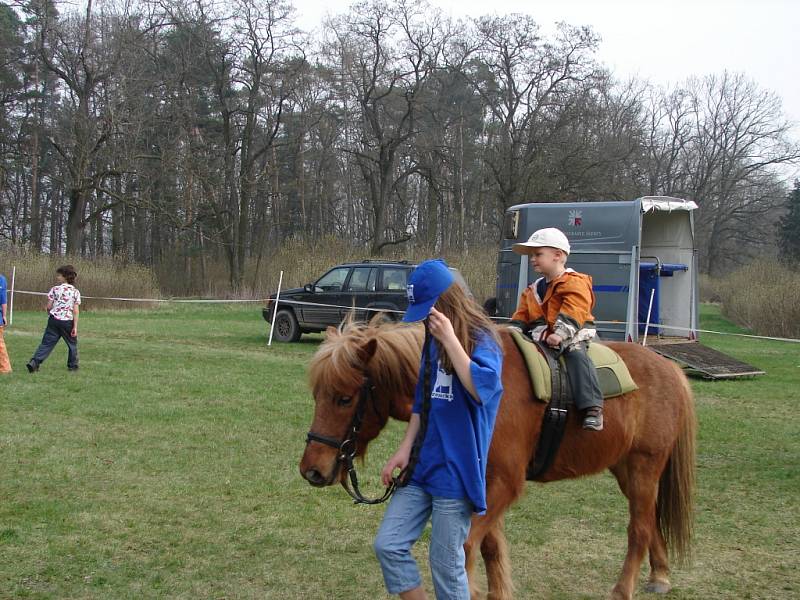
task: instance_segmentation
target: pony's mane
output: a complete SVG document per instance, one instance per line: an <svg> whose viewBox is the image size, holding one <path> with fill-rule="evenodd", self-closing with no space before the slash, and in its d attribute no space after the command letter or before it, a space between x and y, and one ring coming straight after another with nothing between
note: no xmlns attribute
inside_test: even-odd
<svg viewBox="0 0 800 600"><path fill-rule="evenodd" d="M419 326L394 323L371 324L350 322L343 323L337 330L329 329L327 336L315 354L310 365L309 378L312 391L315 397L325 390L351 390L361 385L364 369L368 371L377 387L383 390L390 390L399 396L412 397L417 378L424 335L424 330ZM376 339L375 353L365 366L362 350L371 339Z"/></svg>

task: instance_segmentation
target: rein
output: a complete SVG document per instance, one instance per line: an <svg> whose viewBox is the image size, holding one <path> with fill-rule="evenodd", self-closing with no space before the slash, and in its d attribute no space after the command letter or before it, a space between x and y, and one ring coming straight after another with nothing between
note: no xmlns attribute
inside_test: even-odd
<svg viewBox="0 0 800 600"><path fill-rule="evenodd" d="M307 432L306 444L316 442L338 449L337 464L345 467L351 485L347 485L347 479L342 481L342 485L356 504L376 505L387 501L398 487L402 487L408 484L419 457L421 446L426 434L428 417L430 410L430 384L431 370L428 357L428 348L431 338L427 318L425 324L425 335L422 352L424 393L422 411L420 418L420 428L414 442L408 465L396 476L392 480L381 497L372 499L365 497L360 490L354 462L357 451L357 437L361 427L367 406L371 402L375 414L380 416L373 395L374 387L370 375L364 370L364 381L359 392L359 397L355 412L345 436L342 440L318 434L312 431Z"/></svg>
<svg viewBox="0 0 800 600"><path fill-rule="evenodd" d="M367 406L371 401L374 411L379 415L373 395L374 386L369 375L365 371L364 380L359 392L359 397L355 412L345 436L342 440L321 435L309 430L305 443L318 442L337 449L337 463L345 468L351 484L347 485L347 479L342 481L342 485L353 499L355 504L365 504L372 505L379 504L387 500L395 492L398 478L394 478L381 497L372 499L366 497L361 494L354 462L358 447L357 441Z"/></svg>

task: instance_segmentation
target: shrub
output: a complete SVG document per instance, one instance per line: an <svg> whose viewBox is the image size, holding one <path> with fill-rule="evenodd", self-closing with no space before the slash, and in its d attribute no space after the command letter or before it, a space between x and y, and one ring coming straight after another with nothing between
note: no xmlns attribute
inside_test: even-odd
<svg viewBox="0 0 800 600"><path fill-rule="evenodd" d="M776 262L764 259L756 261L717 281L716 288L722 303L722 313L739 324L761 335L800 338L800 274Z"/></svg>
<svg viewBox="0 0 800 600"><path fill-rule="evenodd" d="M337 264L371 258L363 247L333 237L308 241L291 239L275 250L265 254L259 262L255 257L248 259L245 266L244 289L235 294L231 290L226 262L222 259L206 258L203 262L201 277L198 261L192 262L190 270L180 257L170 257L156 269L133 263L108 258L90 259L59 257L15 250L0 252L0 272L6 273L10 285L11 266L17 266L16 290L45 292L53 285L55 269L62 264L73 263L79 273L76 285L84 296L140 298L160 298L162 293L168 296L251 299L265 298L277 289L280 271L284 271L282 288L299 287L312 281ZM496 266L498 247L489 245L462 252L456 251L440 254L421 247L408 245L389 248L380 259L417 261L442 256L450 265L459 269L479 302L495 294ZM45 302L39 297L17 294L14 308L25 309L41 308ZM119 309L144 307L144 303L125 303L117 301L90 301L88 307L107 307Z"/></svg>
<svg viewBox="0 0 800 600"><path fill-rule="evenodd" d="M338 264L372 258L391 260L407 260L413 263L429 258L442 257L452 266L459 269L468 283L476 299L480 302L495 294L496 264L499 246L488 246L468 250L437 253L422 247L408 245L389 248L382 257L371 257L367 249L338 238L331 237L310 241L291 239L275 250L265 254L259 264L256 258L247 259L244 279L245 289L238 294L238 298L264 298L277 290L280 271L284 271L283 288L300 287L313 281L328 269ZM193 288L196 293L207 297L226 298L232 296L225 260L207 260L205 265L206 281ZM167 293L184 293L193 287L180 283L180 274L176 279L163 272L161 277L163 290Z"/></svg>
<svg viewBox="0 0 800 600"><path fill-rule="evenodd" d="M78 277L75 284L83 296L139 298L160 298L160 293L153 272L145 266L113 260L111 258L89 259L74 257L53 256L17 250L0 252L0 272L5 273L10 288L12 267L16 265L16 275L15 288L19 291L46 292L55 284L55 270L62 264L74 264L78 273ZM43 297L17 293L14 299L14 309L41 309L45 304ZM116 301L85 300L81 308L141 308L149 305L141 303L123 303Z"/></svg>

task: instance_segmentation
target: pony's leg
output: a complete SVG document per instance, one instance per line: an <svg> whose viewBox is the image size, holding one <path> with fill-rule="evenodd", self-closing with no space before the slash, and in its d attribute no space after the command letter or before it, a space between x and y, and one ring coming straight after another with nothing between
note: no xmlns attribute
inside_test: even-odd
<svg viewBox="0 0 800 600"><path fill-rule="evenodd" d="M504 518L500 517L484 536L481 546L481 553L485 563L489 593L486 600L511 600L513 596L513 585L511 577L511 568L508 547L504 531Z"/></svg>
<svg viewBox="0 0 800 600"><path fill-rule="evenodd" d="M657 466L662 463L650 455L631 454L623 464L616 467L625 469L625 476L617 479L623 481L629 502L630 521L628 527L628 548L622 571L611 594L611 600L632 600L638 573L645 554L651 546L656 528L656 502L658 490L658 481L661 471Z"/></svg>
<svg viewBox="0 0 800 600"><path fill-rule="evenodd" d="M475 576L475 567L477 552L479 545L482 540L477 540L478 531L481 529L480 524L487 518L487 516L473 518L467 540L464 545L465 555L465 563L469 584L471 600L479 600L480 596L480 590L478 589L477 580Z"/></svg>
<svg viewBox="0 0 800 600"><path fill-rule="evenodd" d="M646 592L650 593L667 594L671 589L671 585L669 579L669 566L668 555L665 542L661 532L656 523L653 533L649 550L650 554L650 563L651 569L648 582L645 588Z"/></svg>
<svg viewBox="0 0 800 600"><path fill-rule="evenodd" d="M488 600L511 600L513 596L513 587L508 549L505 536L502 530L505 511L516 497L508 494L508 489L498 489L499 485L489 489L487 502L489 507L486 515L473 519L465 547L467 572L470 585L471 600L480 600L481 594L474 572L476 552L479 548L486 568L488 587Z"/></svg>
<svg viewBox="0 0 800 600"><path fill-rule="evenodd" d="M649 550L649 554L651 570L645 591L649 593L667 594L671 589L669 578L669 563L667 550L663 536L656 523L653 530ZM624 465L612 467L611 471L615 476L623 494L630 500L628 489L628 472Z"/></svg>

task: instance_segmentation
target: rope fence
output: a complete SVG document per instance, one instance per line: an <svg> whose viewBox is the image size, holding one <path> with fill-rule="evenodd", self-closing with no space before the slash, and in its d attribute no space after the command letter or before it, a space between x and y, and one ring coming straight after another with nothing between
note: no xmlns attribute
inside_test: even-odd
<svg viewBox="0 0 800 600"><path fill-rule="evenodd" d="M155 298L150 299L113 297L81 296L84 299L106 301L114 301L135 303L190 304L235 304L260 303L265 304L271 300L275 301L273 308L273 321L279 305L306 306L337 309L345 311L358 311L404 315L405 311L385 308L361 307L294 300L261 298L257 299L189 299ZM688 333L702 333L715 335L740 337L750 339L774 341L789 343L800 343L800 339L721 331L665 325L660 323L636 322L631 325ZM47 296L48 293L23 290L14 290L12 285L10 296L13 307L13 294L19 294L37 296ZM598 325L625 325L623 321L594 321ZM510 317L492 317L496 321L510 320Z"/></svg>

